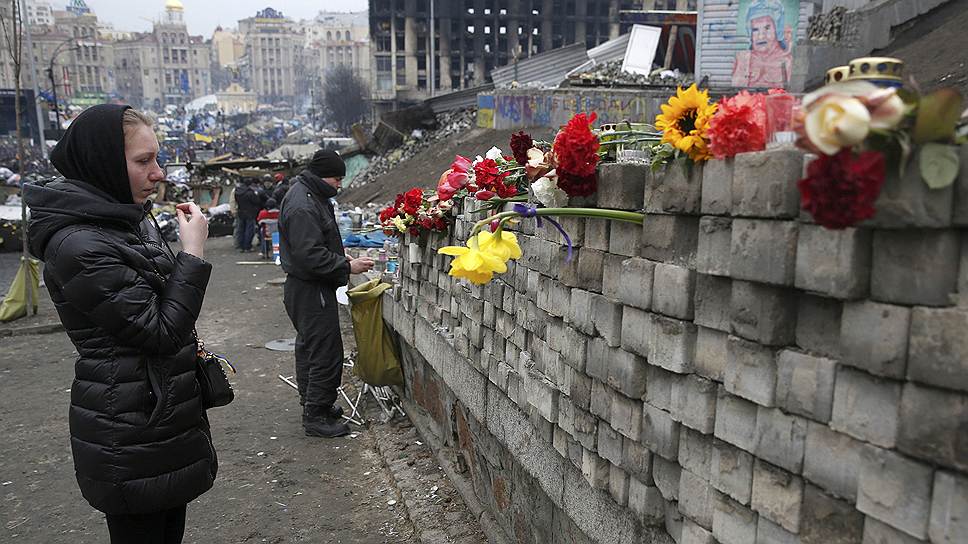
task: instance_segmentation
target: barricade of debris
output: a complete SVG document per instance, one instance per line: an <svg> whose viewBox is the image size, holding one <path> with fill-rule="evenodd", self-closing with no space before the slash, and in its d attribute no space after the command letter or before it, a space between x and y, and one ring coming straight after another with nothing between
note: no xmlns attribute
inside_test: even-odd
<svg viewBox="0 0 968 544"><path fill-rule="evenodd" d="M417 129L404 136L400 145L379 155L373 157L367 169L357 175L349 186L356 187L365 185L391 170L396 165L408 159L437 142L454 136L471 129L476 122L477 108L473 108L440 113L436 115L437 129L429 131Z"/></svg>
<svg viewBox="0 0 968 544"><path fill-rule="evenodd" d="M657 69L646 75L622 71L622 60L614 60L598 64L584 71L570 75L566 85L575 86L608 87L627 87L631 86L666 87L686 86L692 83L695 79L693 75L683 73L678 70Z"/></svg>

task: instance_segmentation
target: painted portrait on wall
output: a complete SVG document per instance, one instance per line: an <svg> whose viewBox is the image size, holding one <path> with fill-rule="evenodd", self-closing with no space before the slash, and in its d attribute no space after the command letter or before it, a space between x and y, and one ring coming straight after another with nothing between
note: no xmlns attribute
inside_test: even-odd
<svg viewBox="0 0 968 544"><path fill-rule="evenodd" d="M737 87L783 88L787 86L792 70L792 52L798 19L800 0L740 0L737 18L737 36L745 39L744 48L736 53L732 74L732 84Z"/></svg>

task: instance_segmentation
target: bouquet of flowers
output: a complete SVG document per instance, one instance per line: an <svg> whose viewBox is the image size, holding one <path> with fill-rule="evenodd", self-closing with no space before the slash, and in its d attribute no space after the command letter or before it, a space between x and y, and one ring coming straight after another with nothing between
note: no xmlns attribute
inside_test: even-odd
<svg viewBox="0 0 968 544"><path fill-rule="evenodd" d="M479 156L473 161L458 154L448 170L442 174L437 185L437 197L442 201L469 195L483 201L497 197L502 199L515 197L520 193L519 182L521 178L520 169L513 161L513 157L505 156L499 148L493 146L484 157Z"/></svg>
<svg viewBox="0 0 968 544"><path fill-rule="evenodd" d="M422 189L416 187L404 193L397 194L394 203L380 211L379 218L382 229L389 236L401 236L408 232L414 235L419 235L424 232L446 232L449 226L447 217L453 205L452 200L440 200L430 195L425 194Z"/></svg>

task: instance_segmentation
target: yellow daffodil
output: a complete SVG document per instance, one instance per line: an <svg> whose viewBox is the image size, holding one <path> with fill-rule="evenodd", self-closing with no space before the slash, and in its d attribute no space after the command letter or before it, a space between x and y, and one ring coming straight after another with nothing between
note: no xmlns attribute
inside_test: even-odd
<svg viewBox="0 0 968 544"><path fill-rule="evenodd" d="M488 283L493 277L493 273L503 273L507 271L506 262L489 251L481 248L480 243L481 235L469 239L466 246L447 246L439 249L437 253L456 257L451 263L450 276L457 277L463 277L476 284L480 285Z"/></svg>
<svg viewBox="0 0 968 544"><path fill-rule="evenodd" d="M514 233L505 231L502 229L499 236L497 233L481 232L478 236L478 242L482 251L488 252L499 258L505 262L520 258L522 253Z"/></svg>
<svg viewBox="0 0 968 544"><path fill-rule="evenodd" d="M662 142L671 144L697 162L711 158L707 133L710 120L716 112L717 105L709 101L708 91L699 91L694 83L687 89L678 88L676 95L670 98L667 104L661 106L662 114L657 116L655 126L663 132Z"/></svg>

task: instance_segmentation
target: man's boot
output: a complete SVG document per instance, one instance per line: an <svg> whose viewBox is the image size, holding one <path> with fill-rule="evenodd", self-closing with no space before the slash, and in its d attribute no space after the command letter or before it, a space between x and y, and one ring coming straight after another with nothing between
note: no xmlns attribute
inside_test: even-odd
<svg viewBox="0 0 968 544"><path fill-rule="evenodd" d="M350 432L349 426L342 422L341 418L333 415L332 406L306 406L303 415L303 424L306 436L333 438L348 435Z"/></svg>
<svg viewBox="0 0 968 544"><path fill-rule="evenodd" d="M344 411L342 407L334 404L331 407L329 412L331 416L337 419L341 419L344 414ZM304 399L300 399L300 405L305 413L305 403Z"/></svg>

